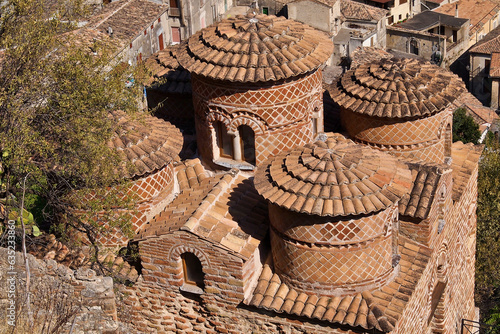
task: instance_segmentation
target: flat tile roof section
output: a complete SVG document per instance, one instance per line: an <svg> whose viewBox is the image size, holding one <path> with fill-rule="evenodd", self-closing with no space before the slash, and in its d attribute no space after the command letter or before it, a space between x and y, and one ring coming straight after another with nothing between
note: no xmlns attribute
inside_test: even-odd
<svg viewBox="0 0 500 334"><path fill-rule="evenodd" d="M386 16L389 11L384 9L349 0L340 0L340 10L342 15L347 19L353 19L371 21L376 22L382 19Z"/></svg>
<svg viewBox="0 0 500 334"><path fill-rule="evenodd" d="M333 45L326 34L309 26L296 21L274 16L249 14L245 16L224 19L196 33L181 45L181 51L178 55L179 63L190 72L212 79L236 82L255 82L276 81L293 77L315 70L325 63L333 51Z"/></svg>
<svg viewBox="0 0 500 334"><path fill-rule="evenodd" d="M455 201L459 201L461 197L474 169L476 168L483 149L485 145L473 145L472 143L464 144L461 141L453 143L452 148L452 175L453 179L452 198Z"/></svg>
<svg viewBox="0 0 500 334"><path fill-rule="evenodd" d="M500 25L487 34L485 37L478 42L470 49L470 53L493 54L491 53L500 52Z"/></svg>
<svg viewBox="0 0 500 334"><path fill-rule="evenodd" d="M268 225L267 204L254 189L252 179L243 175L237 170L231 170L229 173L206 178L198 182L193 180L193 187L185 188L169 206L152 220L135 239L140 240L158 236L179 230L191 232L199 237L228 250L234 254L246 260L250 258L267 233ZM186 168L186 173L191 173Z"/></svg>
<svg viewBox="0 0 500 334"><path fill-rule="evenodd" d="M118 170L124 178L129 178L139 177L159 170L174 160L179 160L178 155L182 149L183 139L181 132L173 125L156 117L147 115L142 119L135 120L123 111L113 111L110 115L118 124L116 130L107 145L117 150L125 164Z"/></svg>
<svg viewBox="0 0 500 334"><path fill-rule="evenodd" d="M255 179L255 186L258 192L271 203L296 212L323 216L342 216L364 214L378 211L389 207L409 192L412 180L410 170L391 155L355 143L339 135L335 138L331 137L324 142L320 141L280 154L257 168Z"/></svg>
<svg viewBox="0 0 500 334"><path fill-rule="evenodd" d="M496 15L500 7L495 3L489 0L460 0L457 2L447 3L433 10L437 13L448 14L446 15L454 16L456 12L456 7L458 4L458 14L460 18L465 18L470 19L470 23L472 26L470 30L471 35L482 28L488 21Z"/></svg>
<svg viewBox="0 0 500 334"><path fill-rule="evenodd" d="M190 73L183 68L179 63L177 59L177 52L179 48L176 44L154 54L146 60L145 65L151 76L148 82L149 86L167 93L182 94L191 94L191 82Z"/></svg>
<svg viewBox="0 0 500 334"><path fill-rule="evenodd" d="M108 27L111 27L113 31L113 37L130 41L147 27L164 12L168 9L168 6L145 0L120 0L114 1L102 7L104 8L100 11L89 20L88 26L98 30L104 33L108 33Z"/></svg>
<svg viewBox="0 0 500 334"><path fill-rule="evenodd" d="M398 249L401 256L400 265L400 271L394 280L382 288L342 297L330 297L300 293L281 282L279 276L273 272L270 266L264 265L257 284L250 296L244 302L245 304L279 313L284 313L341 325L362 328L366 330L376 329L387 333L394 329L398 320L401 316L429 260L431 253L430 249L407 238L400 235Z"/></svg>
<svg viewBox="0 0 500 334"><path fill-rule="evenodd" d="M459 96L465 90L465 86L459 77L449 71L442 69L435 65L415 59L390 59L386 58L372 63L366 63L348 71L341 77L333 91L332 98L342 107L353 112L371 116L402 119L407 118L420 118L430 116L443 110Z"/></svg>
<svg viewBox="0 0 500 334"><path fill-rule="evenodd" d="M441 25L456 28L460 28L467 23L468 19L464 18L458 18L451 15L440 13L433 11L424 11L414 16L406 21L402 23L397 24L397 26L406 29L420 31L424 31L436 26Z"/></svg>

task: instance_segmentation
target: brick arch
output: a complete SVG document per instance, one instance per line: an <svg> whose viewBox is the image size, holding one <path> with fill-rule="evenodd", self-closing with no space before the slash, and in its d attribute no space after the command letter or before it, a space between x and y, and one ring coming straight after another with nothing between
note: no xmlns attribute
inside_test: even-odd
<svg viewBox="0 0 500 334"><path fill-rule="evenodd" d="M229 132L233 132L234 133L237 131L238 127L242 125L246 125L250 127L254 132L254 134L259 134L259 135L264 133L265 129L264 125L253 117L246 115L240 115L236 117L230 122L228 129Z"/></svg>
<svg viewBox="0 0 500 334"><path fill-rule="evenodd" d="M219 121L225 125L228 130L229 130L229 125L231 121L231 119L223 114L211 112L207 117L207 120L210 124L216 122L214 121Z"/></svg>
<svg viewBox="0 0 500 334"><path fill-rule="evenodd" d="M181 255L185 253L191 253L197 256L201 263L203 268L207 268L211 266L210 265L208 258L205 254L205 253L198 249L187 245L179 244L171 248L170 252L169 253L169 258L174 261L176 262L180 262L181 260Z"/></svg>

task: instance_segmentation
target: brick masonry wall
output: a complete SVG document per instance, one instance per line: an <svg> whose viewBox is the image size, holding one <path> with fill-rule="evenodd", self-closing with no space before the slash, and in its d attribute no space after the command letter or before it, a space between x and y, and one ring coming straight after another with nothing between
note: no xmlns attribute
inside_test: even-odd
<svg viewBox="0 0 500 334"><path fill-rule="evenodd" d="M177 292L168 291L149 282L143 282L131 287L122 288L126 298L123 305L127 308L127 319L122 319L123 322L127 322L136 329L138 333L149 333L162 334L167 333L190 334L194 333L215 334L222 333L239 334L243 333L262 334L272 333L281 334L354 334L363 332L350 330L345 327L331 326L325 322L317 322L302 318L291 316L287 317L270 312L242 307L228 309L223 305L206 304L202 300L195 298L190 298Z"/></svg>
<svg viewBox="0 0 500 334"><path fill-rule="evenodd" d="M133 181L129 189L129 194L137 200L134 210L125 210L118 208L116 210L116 215L124 215L128 216L132 225L132 231L134 234L141 230L145 223L159 212L172 194L174 189L174 169L172 164L168 164L162 170L139 179ZM101 245L107 247L125 247L130 239L120 230L114 227L110 227L108 223L103 222L104 230L96 236L96 241Z"/></svg>
<svg viewBox="0 0 500 334"><path fill-rule="evenodd" d="M397 206L390 207L378 213L344 221L327 217L300 214L284 210L274 205L270 205L271 237L271 246L275 269L280 276L282 280L293 286L299 291L320 293L331 296L349 294L370 287L383 285L389 279L394 271L392 266L393 250L393 223L397 216Z"/></svg>
<svg viewBox="0 0 500 334"><path fill-rule="evenodd" d="M398 156L421 159L426 161L437 162L435 161L444 162L445 154L445 137L446 127L451 121L452 113L452 109L449 108L435 115L420 119L409 120L387 119L357 114L344 109L341 110L341 118L342 124L352 138L359 142L384 151L388 151Z"/></svg>
<svg viewBox="0 0 500 334"><path fill-rule="evenodd" d="M192 75L193 99L199 151L205 161L210 162L218 158L218 151L213 123L219 120L226 128L229 134L235 134L239 125L247 125L254 131L255 137L256 163L257 165L269 156L290 148L312 141L315 135L313 128L313 118L319 115L322 104L322 73L319 69L306 75L283 82L261 83L257 85L210 80Z"/></svg>
<svg viewBox="0 0 500 334"><path fill-rule="evenodd" d="M93 270L80 268L77 272L53 260L40 260L29 254L27 254L31 275L31 300L35 303L45 304L47 298L53 297L58 299L52 301L53 306L52 317L57 317L56 313L64 314L69 305L74 307L81 306L76 316L73 330L73 334L86 334L115 333L118 327L117 312L113 287L113 281L111 277L96 276ZM24 291L26 274L22 253L16 252L15 270L9 269L8 256L8 250L0 247L0 317L1 321L0 328L6 328L6 313L9 300L7 288L7 278L13 277L7 272L16 272L17 292ZM63 332L67 333L72 325L73 318L70 318L67 324L63 324ZM18 296L17 302L21 303L22 297ZM34 312L43 311L31 308ZM66 302L62 295L66 295Z"/></svg>
<svg viewBox="0 0 500 334"><path fill-rule="evenodd" d="M423 273L422 277L397 326L393 333L456 333L460 331L461 319L474 319L474 287L476 230L477 168L475 169L459 202L450 203L449 210L445 212L445 224L442 232L431 237L430 244L434 251L428 266ZM434 293L439 282L446 284L444 291L440 296ZM433 299L437 299L438 304L435 312L431 315L431 304ZM448 180L449 187L451 192L451 184ZM438 225L436 219L434 225Z"/></svg>
<svg viewBox="0 0 500 334"><path fill-rule="evenodd" d="M253 275L260 275L259 271L251 270L257 266L254 261L246 261L188 232L182 231L178 231L156 238L148 239L140 242L140 255L143 266L143 276L145 282L157 283L158 287L179 294L179 288L183 286L184 280L181 255L186 252L192 253L197 256L201 263L204 276L204 293L202 297L206 303L220 306L224 305L235 306L243 300L245 292L243 287L246 282L253 279Z"/></svg>

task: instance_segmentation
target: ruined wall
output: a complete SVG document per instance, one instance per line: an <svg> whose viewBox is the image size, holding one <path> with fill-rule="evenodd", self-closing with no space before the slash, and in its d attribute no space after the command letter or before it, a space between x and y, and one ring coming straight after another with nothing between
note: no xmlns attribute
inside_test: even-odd
<svg viewBox="0 0 500 334"><path fill-rule="evenodd" d="M108 277L96 276L94 271L87 269L81 269L74 271L63 265L59 264L53 260L39 260L28 253L31 276L31 293L32 309L35 315L42 310L39 305L47 305L52 318L64 315L69 306L76 307L77 311L73 332L75 334L115 333L118 327L115 297L112 278ZM23 299L26 275L22 253L16 252L15 257L15 263L12 269L8 261L8 250L0 247L0 329L6 326L8 307L10 300L8 279L15 277L17 282L16 289L17 294L16 303L18 307ZM72 326L73 317L62 327L68 330ZM17 326L21 326L20 321Z"/></svg>

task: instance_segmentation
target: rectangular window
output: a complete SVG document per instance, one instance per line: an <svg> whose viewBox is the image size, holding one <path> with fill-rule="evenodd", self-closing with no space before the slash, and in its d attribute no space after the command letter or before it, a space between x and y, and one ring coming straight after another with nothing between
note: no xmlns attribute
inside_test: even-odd
<svg viewBox="0 0 500 334"><path fill-rule="evenodd" d="M160 51L164 49L163 33L162 33L158 35L159 49Z"/></svg>
<svg viewBox="0 0 500 334"><path fill-rule="evenodd" d="M170 0L170 8L179 8L178 5L178 0Z"/></svg>
<svg viewBox="0 0 500 334"><path fill-rule="evenodd" d="M394 17L392 16L391 15L388 19L388 24L391 25L394 23Z"/></svg>
<svg viewBox="0 0 500 334"><path fill-rule="evenodd" d="M400 5L405 3L408 1L406 0L400 0L399 3Z"/></svg>
<svg viewBox="0 0 500 334"><path fill-rule="evenodd" d="M233 155L232 138L227 132L227 130L223 123L217 122L216 124L217 138L217 142L219 149L219 155L222 157L233 159Z"/></svg>
<svg viewBox="0 0 500 334"><path fill-rule="evenodd" d="M178 27L172 27L171 30L172 40L172 44L177 44L181 42L180 28Z"/></svg>
<svg viewBox="0 0 500 334"><path fill-rule="evenodd" d="M144 35L148 34L147 33L147 30L144 30Z"/></svg>
<svg viewBox="0 0 500 334"><path fill-rule="evenodd" d="M262 13L266 15L269 15L269 7L262 7Z"/></svg>
<svg viewBox="0 0 500 334"><path fill-rule="evenodd" d="M152 31L154 27L153 23L150 28Z"/></svg>

